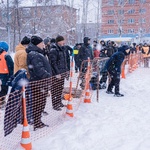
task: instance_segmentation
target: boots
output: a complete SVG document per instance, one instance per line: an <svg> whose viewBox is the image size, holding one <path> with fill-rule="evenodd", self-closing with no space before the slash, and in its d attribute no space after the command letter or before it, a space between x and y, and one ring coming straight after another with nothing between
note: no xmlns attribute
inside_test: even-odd
<svg viewBox="0 0 150 150"><path fill-rule="evenodd" d="M99 89L106 89L106 83L104 82L99 85Z"/></svg>
<svg viewBox="0 0 150 150"><path fill-rule="evenodd" d="M116 97L123 97L125 95L118 93L113 95Z"/></svg>

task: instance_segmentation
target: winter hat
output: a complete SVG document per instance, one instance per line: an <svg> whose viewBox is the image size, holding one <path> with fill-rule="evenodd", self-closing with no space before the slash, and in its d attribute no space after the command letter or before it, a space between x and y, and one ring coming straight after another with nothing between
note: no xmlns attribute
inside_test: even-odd
<svg viewBox="0 0 150 150"><path fill-rule="evenodd" d="M85 42L83 43L89 43L87 42L91 39L88 37L84 37L83 41Z"/></svg>
<svg viewBox="0 0 150 150"><path fill-rule="evenodd" d="M94 39L93 43L97 43L96 39L95 41Z"/></svg>
<svg viewBox="0 0 150 150"><path fill-rule="evenodd" d="M121 46L118 50L118 51L122 51L125 55L127 55L131 52L127 53L126 50L130 49L128 45L125 45Z"/></svg>
<svg viewBox="0 0 150 150"><path fill-rule="evenodd" d="M30 38L29 38L26 36L22 39L21 44L24 45L28 45L30 42Z"/></svg>
<svg viewBox="0 0 150 150"><path fill-rule="evenodd" d="M36 36L32 36L31 38L31 42L33 45L37 45L42 42L43 42L43 39L40 37Z"/></svg>
<svg viewBox="0 0 150 150"><path fill-rule="evenodd" d="M50 41L50 43L56 43L56 39L52 38Z"/></svg>
<svg viewBox="0 0 150 150"><path fill-rule="evenodd" d="M3 52L1 51L6 51L7 52L9 48L8 44L6 42L2 41L0 43L0 51Z"/></svg>
<svg viewBox="0 0 150 150"><path fill-rule="evenodd" d="M64 37L59 35L59 36L56 37L56 43L57 43L64 40Z"/></svg>
<svg viewBox="0 0 150 150"><path fill-rule="evenodd" d="M44 40L44 44L47 45L48 43L49 41L50 43L50 39L49 38L45 38Z"/></svg>

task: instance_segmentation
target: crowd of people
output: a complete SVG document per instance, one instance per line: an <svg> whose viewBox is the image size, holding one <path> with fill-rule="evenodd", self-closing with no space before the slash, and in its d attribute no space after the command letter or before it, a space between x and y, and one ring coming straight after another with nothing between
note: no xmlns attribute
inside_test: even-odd
<svg viewBox="0 0 150 150"><path fill-rule="evenodd" d="M31 82L37 81L48 78L53 77L53 79L50 87L52 99L52 103L53 109L57 111L61 111L64 106L62 102L62 93L64 86L64 80L69 78L70 62L70 58L71 54L74 58L75 64L75 73L81 72L81 88L84 88L85 84L85 80L84 76L87 70L87 63L81 63L89 59L92 60L95 58L109 58L101 72L102 76L99 82L99 88L103 89L107 88L106 94L114 94L114 96L121 97L125 95L121 94L119 89L121 69L121 65L126 55L128 55L131 53L137 53L137 51L142 51L145 62L145 67L148 66L148 61L150 54L150 47L146 43L143 45L141 44L137 45L134 43L130 46L126 44L119 46L113 41L109 41L105 42L104 40L98 41L94 40L92 45L89 37L84 37L83 43L77 43L73 48L65 44L65 40L63 36L59 35L55 38L50 39L48 37L43 40L40 36L33 36L30 38L25 36L16 47L16 50L14 58L14 63L9 53L8 55L9 46L6 42L0 41L0 101L1 105L5 102L3 97L7 94L8 88L8 82L11 77L12 76L22 69L27 69L27 79ZM35 90L35 87L33 93L33 87L31 87L32 98L33 114L34 126L34 130L47 126L41 121L42 113L44 113L44 109L46 104L47 90L44 95L39 86L37 86ZM110 78L110 81L106 87L106 85L108 74ZM38 99L41 102L39 107L37 103ZM40 96L43 99L39 99Z"/></svg>

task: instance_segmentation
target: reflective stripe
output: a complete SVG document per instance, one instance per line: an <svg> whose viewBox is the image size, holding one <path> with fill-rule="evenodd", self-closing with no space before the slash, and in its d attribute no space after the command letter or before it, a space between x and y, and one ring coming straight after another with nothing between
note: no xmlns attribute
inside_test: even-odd
<svg viewBox="0 0 150 150"><path fill-rule="evenodd" d="M27 144L31 143L31 142L30 138L22 138L21 140L21 144Z"/></svg>
<svg viewBox="0 0 150 150"><path fill-rule="evenodd" d="M23 98L25 98L25 91L23 91Z"/></svg>
<svg viewBox="0 0 150 150"><path fill-rule="evenodd" d="M69 113L73 113L73 110L66 109L68 110L65 112Z"/></svg>
<svg viewBox="0 0 150 150"><path fill-rule="evenodd" d="M68 102L68 105L72 105L71 99L72 101L72 96L71 96Z"/></svg>
<svg viewBox="0 0 150 150"><path fill-rule="evenodd" d="M70 77L70 82L72 82L72 77Z"/></svg>
<svg viewBox="0 0 150 150"><path fill-rule="evenodd" d="M90 92L89 88L88 90L87 88L86 92Z"/></svg>
<svg viewBox="0 0 150 150"><path fill-rule="evenodd" d="M23 131L29 131L29 126L25 126L24 128L23 126Z"/></svg>
<svg viewBox="0 0 150 150"><path fill-rule="evenodd" d="M85 96L85 99L90 99L90 96Z"/></svg>

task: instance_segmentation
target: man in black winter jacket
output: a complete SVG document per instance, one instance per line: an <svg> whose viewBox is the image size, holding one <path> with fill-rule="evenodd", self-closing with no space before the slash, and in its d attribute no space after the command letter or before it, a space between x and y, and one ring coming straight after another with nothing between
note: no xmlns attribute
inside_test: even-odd
<svg viewBox="0 0 150 150"><path fill-rule="evenodd" d="M68 71L66 55L66 50L63 48L64 44L64 37L62 36L57 36L56 39L56 44L51 47L49 57L50 63L52 67L52 73L53 77L52 80L52 88L51 92L52 96L52 101L53 109L59 111L63 110L60 108L64 106L62 102L61 97L64 86L64 80L66 76L66 72Z"/></svg>
<svg viewBox="0 0 150 150"><path fill-rule="evenodd" d="M114 46L114 41L109 41L111 40L107 41L107 46L106 46L104 41L100 41L102 42L100 43L104 45L102 50L101 51L100 55L102 56L100 57L111 57L117 50ZM101 72L102 74L102 76L100 80L100 89L105 89L106 87L107 76L108 76L107 72Z"/></svg>
<svg viewBox="0 0 150 150"><path fill-rule="evenodd" d="M85 74L87 70L87 65L88 65L87 61L89 57L91 61L92 59L93 61L93 51L91 46L90 45L90 38L88 37L84 37L83 42L84 40L84 42L81 47L78 54L79 64L80 69L82 73L81 74L81 78L82 80L80 85L82 89L84 88L85 84ZM83 66L82 64L83 61ZM82 71L81 69L82 67Z"/></svg>
<svg viewBox="0 0 150 150"><path fill-rule="evenodd" d="M118 52L114 53L107 62L104 69L106 73L106 71L109 73L111 80L108 86L107 91L106 93L109 94L113 94L114 92L112 90L114 85L115 87L115 95L113 96L120 97L125 95L121 94L120 95L119 88L120 81L121 67L122 63L124 60L125 56L129 54L130 52L130 50L128 46L126 45L123 46L118 49Z"/></svg>
<svg viewBox="0 0 150 150"><path fill-rule="evenodd" d="M86 37L85 36L83 40L84 42L81 47L79 51L78 56L80 66L81 68L81 65L84 60L88 60L88 56L92 61L93 57L93 51L91 46L90 45L90 38Z"/></svg>
<svg viewBox="0 0 150 150"><path fill-rule="evenodd" d="M44 44L43 39L37 36L32 36L31 38L31 42L26 50L27 54L27 63L30 76L31 85L32 97L32 106L33 112L34 126L34 130L45 127L46 125L41 121L42 113L44 110L46 104L46 100L48 89L48 85L45 84L48 82L41 79L50 78L52 75L51 67L45 56L43 55L44 51ZM42 83L38 80L42 80L44 84L40 84ZM34 81L38 81L40 82L36 82L36 85Z"/></svg>

